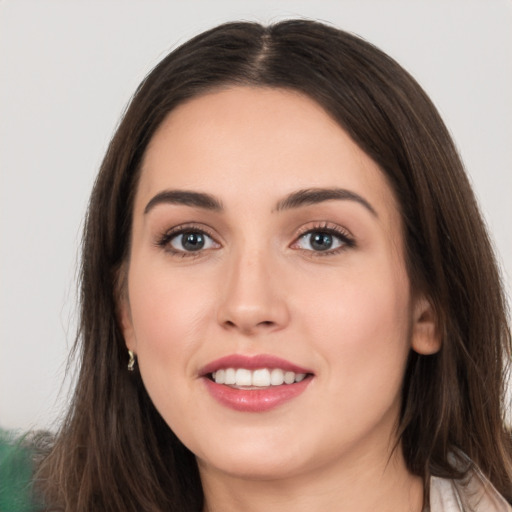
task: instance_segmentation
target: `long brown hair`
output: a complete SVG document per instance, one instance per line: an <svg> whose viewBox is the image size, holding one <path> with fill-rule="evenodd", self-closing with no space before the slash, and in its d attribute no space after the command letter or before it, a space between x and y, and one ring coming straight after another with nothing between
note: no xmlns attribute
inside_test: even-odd
<svg viewBox="0 0 512 512"><path fill-rule="evenodd" d="M116 317L116 300L123 286L121 268L128 258L133 204L143 155L156 129L171 110L184 101L222 86L243 85L297 90L319 103L386 174L400 205L403 220L408 270L413 289L426 295L434 307L443 341L441 350L436 355L424 356L411 352L404 380L399 435L409 471L428 480L429 475L461 477L461 468L453 465L448 453L463 452L476 463L508 501L512 502L512 442L504 421L505 397L505 364L510 358L510 333L507 326L506 308L495 258L472 191L450 136L432 103L412 77L387 55L358 37L314 21L288 20L266 27L253 23L229 23L202 33L169 54L140 85L111 142L93 190L84 231L81 270L81 321L75 350L81 365L73 403L51 450L39 468L38 481L50 509L81 511L200 511L204 502L195 457L175 436L153 407L137 372L128 374L126 348Z"/></svg>

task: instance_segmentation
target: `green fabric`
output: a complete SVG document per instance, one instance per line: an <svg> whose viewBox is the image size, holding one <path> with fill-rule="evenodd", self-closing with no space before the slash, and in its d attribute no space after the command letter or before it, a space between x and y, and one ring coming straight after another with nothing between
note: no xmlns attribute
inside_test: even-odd
<svg viewBox="0 0 512 512"><path fill-rule="evenodd" d="M20 439L16 439L14 435L0 429L0 512L32 512L39 509L32 500L32 479L33 473L32 452Z"/></svg>

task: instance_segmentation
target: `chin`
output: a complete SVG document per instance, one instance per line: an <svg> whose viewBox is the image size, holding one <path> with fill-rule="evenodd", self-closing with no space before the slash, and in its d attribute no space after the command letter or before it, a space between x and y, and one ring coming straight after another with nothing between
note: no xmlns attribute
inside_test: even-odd
<svg viewBox="0 0 512 512"><path fill-rule="evenodd" d="M260 460L242 460L239 458L235 460L224 461L214 460L215 464L198 460L199 469L203 466L214 467L217 471L230 476L232 478L257 481L262 481L283 480L297 475L301 473L300 468L302 464L291 464L282 460L278 461Z"/></svg>
<svg viewBox="0 0 512 512"><path fill-rule="evenodd" d="M252 444L248 446L232 445L215 454L210 451L202 456L197 456L199 468L207 466L232 477L250 480L271 480L284 479L301 473L301 469L308 466L303 450L294 444L286 443L286 450L273 446L262 447L256 444Z"/></svg>

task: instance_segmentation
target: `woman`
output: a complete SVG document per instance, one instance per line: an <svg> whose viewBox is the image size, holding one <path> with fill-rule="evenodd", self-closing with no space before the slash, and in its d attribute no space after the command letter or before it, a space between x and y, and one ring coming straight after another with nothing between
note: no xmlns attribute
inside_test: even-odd
<svg viewBox="0 0 512 512"><path fill-rule="evenodd" d="M503 422L505 360L510 356L510 338L497 268L475 200L451 139L432 104L415 81L388 56L356 37L315 22L290 20L268 27L247 23L226 24L201 34L167 56L141 84L112 141L93 190L84 235L81 283L80 372L72 408L52 447L38 468L37 483L49 510L177 510L181 511L282 510L510 510L512 499L511 437Z"/></svg>

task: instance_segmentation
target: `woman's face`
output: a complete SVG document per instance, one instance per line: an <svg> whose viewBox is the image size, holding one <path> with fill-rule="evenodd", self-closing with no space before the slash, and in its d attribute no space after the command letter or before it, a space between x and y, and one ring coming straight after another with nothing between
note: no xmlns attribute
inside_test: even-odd
<svg viewBox="0 0 512 512"><path fill-rule="evenodd" d="M120 313L127 346L137 354L141 377L154 404L172 430L197 457L200 470L254 478L278 478L383 459L387 461L399 415L402 377L410 349L429 354L438 348L427 302L413 299L405 266L401 219L394 196L380 169L315 102L297 93L279 89L236 87L196 98L176 108L159 128L146 152L134 206L132 244L127 270L127 294Z"/></svg>

